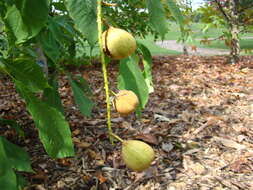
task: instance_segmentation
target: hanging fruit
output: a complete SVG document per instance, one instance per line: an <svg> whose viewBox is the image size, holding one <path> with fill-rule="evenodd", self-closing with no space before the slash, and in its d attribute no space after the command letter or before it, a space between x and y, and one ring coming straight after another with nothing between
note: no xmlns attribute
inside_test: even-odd
<svg viewBox="0 0 253 190"><path fill-rule="evenodd" d="M139 102L138 98L134 92L129 90L122 90L117 93L115 98L114 101L114 105L116 110L120 115L124 116L129 115L129 114L134 112L139 104Z"/></svg>
<svg viewBox="0 0 253 190"><path fill-rule="evenodd" d="M105 53L113 59L117 60L125 58L129 56L135 52L136 48L136 42L134 37L128 32L122 29L111 27L104 32L103 33L102 39L103 43L103 49Z"/></svg>
<svg viewBox="0 0 253 190"><path fill-rule="evenodd" d="M141 141L137 140L125 140L127 141L123 141L122 148L122 157L127 167L133 170L134 171L140 172L150 167L151 163L154 159L155 158L155 154L151 146Z"/></svg>

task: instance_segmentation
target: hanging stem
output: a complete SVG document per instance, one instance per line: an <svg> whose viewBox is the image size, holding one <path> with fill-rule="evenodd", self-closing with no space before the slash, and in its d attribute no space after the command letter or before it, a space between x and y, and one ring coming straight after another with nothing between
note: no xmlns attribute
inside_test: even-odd
<svg viewBox="0 0 253 190"><path fill-rule="evenodd" d="M112 134L113 134L111 126L111 116L109 91L109 87L108 82L107 73L105 60L105 56L103 51L102 34L102 0L97 0L97 15L98 33L98 40L100 49L101 61L103 74L104 80L104 86L106 95L107 113L107 124L109 136L110 141L113 145L113 139L111 135Z"/></svg>
<svg viewBox="0 0 253 190"><path fill-rule="evenodd" d="M111 94L115 96L116 98L117 95L114 91L110 90Z"/></svg>
<svg viewBox="0 0 253 190"><path fill-rule="evenodd" d="M123 143L124 140L117 135L113 133L110 134L110 135L122 143Z"/></svg>

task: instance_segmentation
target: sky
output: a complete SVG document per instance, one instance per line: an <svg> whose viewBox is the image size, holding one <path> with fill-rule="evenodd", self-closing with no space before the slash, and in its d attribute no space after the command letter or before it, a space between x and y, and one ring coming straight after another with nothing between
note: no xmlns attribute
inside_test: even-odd
<svg viewBox="0 0 253 190"><path fill-rule="evenodd" d="M199 7L204 1L202 0L192 0L193 9L195 9Z"/></svg>

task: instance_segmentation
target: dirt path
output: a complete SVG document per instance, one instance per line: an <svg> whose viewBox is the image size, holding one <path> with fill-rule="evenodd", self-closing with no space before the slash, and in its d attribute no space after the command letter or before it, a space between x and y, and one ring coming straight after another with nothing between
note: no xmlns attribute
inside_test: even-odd
<svg viewBox="0 0 253 190"><path fill-rule="evenodd" d="M187 48L189 54L192 55L199 55L203 56L214 55L227 55L229 54L229 50L222 49L206 48L201 48L197 47L196 51L189 46ZM183 52L183 45L176 42L178 41L174 40L165 40L167 41L162 41L156 42L157 45L164 48L181 52Z"/></svg>

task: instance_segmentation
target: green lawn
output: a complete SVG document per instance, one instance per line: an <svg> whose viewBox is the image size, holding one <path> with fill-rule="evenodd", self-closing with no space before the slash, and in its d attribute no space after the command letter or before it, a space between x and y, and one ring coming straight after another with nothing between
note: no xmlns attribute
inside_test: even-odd
<svg viewBox="0 0 253 190"><path fill-rule="evenodd" d="M228 49L225 45L223 41L218 41L220 40L213 41L210 45L206 45L200 44L199 40L197 39L201 39L206 37L211 38L216 38L222 35L223 28L211 28L205 33L204 34L201 30L205 27L205 24L199 23L193 23L191 27L193 31L194 31L192 35L195 40L194 39L193 44L198 46L200 47L217 48ZM179 26L175 23L170 23L170 32L169 30L165 37L165 40L176 40L180 37L180 33ZM240 42L242 50L243 49L253 49L253 39L243 39ZM242 38L249 37L253 37L253 33L246 33L239 36ZM148 36L148 40L152 38Z"/></svg>
<svg viewBox="0 0 253 190"><path fill-rule="evenodd" d="M210 28L204 33L203 34L202 30L205 26L205 24L201 23L193 23L191 26L191 28L193 32L193 37L197 39L207 37L212 38L216 38L222 35L222 31L226 29L222 28ZM170 30L166 35L165 39L168 40L176 40L179 36L180 38L180 33L179 26L175 23L170 23L169 28ZM240 36L242 37L253 37L253 33L245 33Z"/></svg>

